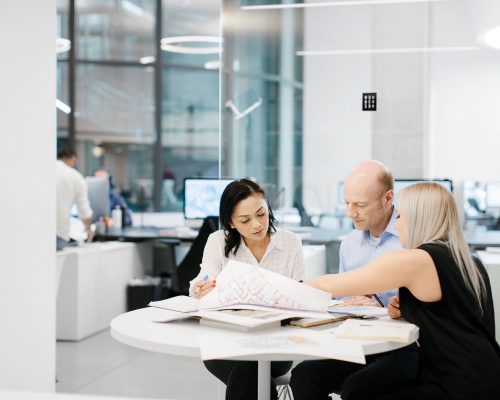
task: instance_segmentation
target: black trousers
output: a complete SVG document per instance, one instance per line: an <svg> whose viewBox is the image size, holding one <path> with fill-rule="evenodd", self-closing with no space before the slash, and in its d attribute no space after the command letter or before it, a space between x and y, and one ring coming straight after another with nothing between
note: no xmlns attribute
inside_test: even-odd
<svg viewBox="0 0 500 400"><path fill-rule="evenodd" d="M395 351L365 357L368 364L364 365L336 360L323 360L305 361L296 366L293 370L290 384L295 400L329 400L329 393L338 393L343 400L378 399L389 394L406 389L415 384L418 365L418 353L416 345L411 345Z"/></svg>
<svg viewBox="0 0 500 400"><path fill-rule="evenodd" d="M257 400L258 363L254 361L215 360L203 361L207 369L220 380L226 384L226 389L225 400ZM270 379L284 375L289 371L292 365L292 361L271 362L271 375ZM275 384L271 380L271 399L277 399L277 392Z"/></svg>

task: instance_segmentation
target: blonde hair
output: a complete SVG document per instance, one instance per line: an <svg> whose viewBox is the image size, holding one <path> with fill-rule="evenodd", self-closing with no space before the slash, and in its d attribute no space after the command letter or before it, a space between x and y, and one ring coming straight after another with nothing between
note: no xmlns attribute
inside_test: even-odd
<svg viewBox="0 0 500 400"><path fill-rule="evenodd" d="M408 230L407 234L408 240L407 247L416 248L425 243L442 243L448 247L454 260L458 266L463 279L466 285L476 297L481 309L486 293L484 280L472 258L468 246L465 241L456 204L452 195L447 189L436 183L427 182L411 185L401 190L398 195L398 207L405 215Z"/></svg>

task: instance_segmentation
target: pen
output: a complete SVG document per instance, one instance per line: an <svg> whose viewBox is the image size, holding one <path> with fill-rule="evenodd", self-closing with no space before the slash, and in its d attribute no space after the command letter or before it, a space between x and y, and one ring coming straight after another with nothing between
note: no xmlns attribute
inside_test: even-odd
<svg viewBox="0 0 500 400"><path fill-rule="evenodd" d="M209 277L208 275L204 275L202 279L202 280L206 282L207 281ZM200 290L200 287L197 287L195 290L195 295L199 295L198 294Z"/></svg>
<svg viewBox="0 0 500 400"><path fill-rule="evenodd" d="M379 304L381 307L385 307L383 303L377 294L374 294L372 295Z"/></svg>

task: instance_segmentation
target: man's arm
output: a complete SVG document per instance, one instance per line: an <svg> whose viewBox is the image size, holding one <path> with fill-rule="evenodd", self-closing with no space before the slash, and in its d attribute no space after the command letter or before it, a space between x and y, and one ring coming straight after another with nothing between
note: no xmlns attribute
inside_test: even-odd
<svg viewBox="0 0 500 400"><path fill-rule="evenodd" d="M91 228L92 219L91 217L82 220L84 224L85 228L85 231L87 235L87 242L91 242L93 240L94 234L94 233Z"/></svg>
<svg viewBox="0 0 500 400"><path fill-rule="evenodd" d="M81 219L84 224L87 235L87 241L92 241L94 235L91 228L92 218L93 211L90 207L88 196L87 185L85 179L78 173L78 181L76 187L75 194L75 202L77 206L79 218Z"/></svg>

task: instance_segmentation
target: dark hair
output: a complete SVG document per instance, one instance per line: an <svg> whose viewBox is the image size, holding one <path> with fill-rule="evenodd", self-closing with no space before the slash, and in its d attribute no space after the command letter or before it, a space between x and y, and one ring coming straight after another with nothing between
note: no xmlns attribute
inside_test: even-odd
<svg viewBox="0 0 500 400"><path fill-rule="evenodd" d="M71 149L67 148L63 148L59 150L57 154L57 159L60 160L65 159L69 159L77 156L75 151Z"/></svg>
<svg viewBox="0 0 500 400"><path fill-rule="evenodd" d="M225 232L225 255L227 258L232 250L234 255L240 246L241 236L237 230L231 227L231 222L233 211L239 202L257 193L262 195L266 202L268 207L269 223L268 233L273 233L277 230L274 225L275 219L268 200L262 187L256 183L248 179L241 179L232 182L226 187L221 197L219 214L220 216L220 222Z"/></svg>

